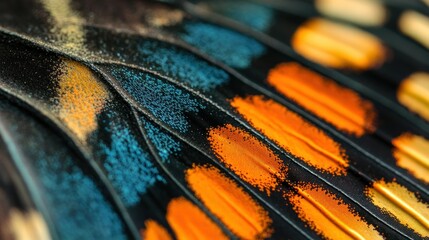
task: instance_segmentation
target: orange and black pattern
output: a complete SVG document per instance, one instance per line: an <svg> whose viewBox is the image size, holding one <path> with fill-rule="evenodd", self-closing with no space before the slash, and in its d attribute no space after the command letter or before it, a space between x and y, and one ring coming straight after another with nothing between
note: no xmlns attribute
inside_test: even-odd
<svg viewBox="0 0 429 240"><path fill-rule="evenodd" d="M93 0L0 0L0 239L374 239L429 239L429 1L411 0L209 0L203 1Z"/></svg>

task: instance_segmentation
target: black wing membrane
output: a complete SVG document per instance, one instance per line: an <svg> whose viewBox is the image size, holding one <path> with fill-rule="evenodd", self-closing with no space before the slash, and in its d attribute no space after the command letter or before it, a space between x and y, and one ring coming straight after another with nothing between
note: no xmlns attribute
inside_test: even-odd
<svg viewBox="0 0 429 240"><path fill-rule="evenodd" d="M418 42L397 26L403 12L412 11L425 15L428 10L418 1L406 5L385 1L382 6L390 18L374 27L329 15L319 9L319 1L184 1L172 2L144 1L94 1L21 0L0 3L0 167L0 238L19 239L29 232L42 239L308 239L328 238L335 239L412 239L429 237L429 219L428 156L429 142L427 84L429 53L422 42Z"/></svg>

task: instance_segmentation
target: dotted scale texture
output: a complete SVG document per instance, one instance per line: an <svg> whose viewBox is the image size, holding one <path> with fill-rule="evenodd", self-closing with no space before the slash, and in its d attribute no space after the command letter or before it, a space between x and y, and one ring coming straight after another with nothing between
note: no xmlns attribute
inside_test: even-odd
<svg viewBox="0 0 429 240"><path fill-rule="evenodd" d="M0 239L149 239L429 239L429 43L422 33L429 31L429 7L424 1L304 0L191 0L187 1L81 0L17 0L0 2Z"/></svg>

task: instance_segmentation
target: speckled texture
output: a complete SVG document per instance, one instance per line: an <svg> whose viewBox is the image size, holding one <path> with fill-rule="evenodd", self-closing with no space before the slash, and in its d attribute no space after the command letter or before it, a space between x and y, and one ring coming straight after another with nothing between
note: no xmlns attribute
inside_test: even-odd
<svg viewBox="0 0 429 240"><path fill-rule="evenodd" d="M112 74L121 84L126 91L140 104L156 117L167 124L171 127L182 132L186 132L189 128L186 116L186 112L197 112L205 107L201 103L188 93L183 90L152 75L147 73L139 72L135 70L123 68L112 69Z"/></svg>
<svg viewBox="0 0 429 240"><path fill-rule="evenodd" d="M208 8L214 12L232 19L244 24L255 29L260 31L264 31L269 28L274 17L274 11L268 7L250 2L243 1L237 0L232 1L209 1L206 3L204 2L199 5L204 8Z"/></svg>
<svg viewBox="0 0 429 240"><path fill-rule="evenodd" d="M54 222L57 233L61 239L92 239L96 238L105 239L126 239L122 223L113 206L102 193L98 182L88 175L88 171L82 169L81 160L68 149L63 141L49 129L34 120L11 105L6 103L2 97L0 104L0 114L1 128L5 128L11 135L9 144L19 144L24 151L17 151L15 161L24 165L29 164L36 180L35 184L39 187L48 210L48 216ZM23 130L29 133L24 135Z"/></svg>
<svg viewBox="0 0 429 240"><path fill-rule="evenodd" d="M265 52L265 47L255 40L249 37L222 27L211 24L195 22L189 22L184 24L185 33L180 37L186 42L196 47L200 50L219 61L220 61L229 66L237 68L247 68L251 63L253 59L258 57Z"/></svg>
<svg viewBox="0 0 429 240"><path fill-rule="evenodd" d="M152 186L157 182L165 182L164 178L160 175L158 170L153 163L153 159L148 152L142 149L137 137L133 133L127 126L121 126L120 124L110 123L111 128L106 130L111 133L111 140L110 144L102 142L100 146L101 150L100 154L102 159L105 159L103 165L107 172L109 178L114 186L118 191L126 206L131 206L137 204L140 200L140 196L146 193L147 189Z"/></svg>
<svg viewBox="0 0 429 240"><path fill-rule="evenodd" d="M424 143L429 137L429 122L400 103L402 87L413 74L429 72L429 52L411 38L402 36L397 24L401 14L414 4L413 11L420 10L417 1L391 5L386 1L382 6L388 13L388 24L372 29L369 35L363 27L356 31L313 20L321 17L310 1L271 1L217 0L189 1L186 8L174 1L99 0L0 0L0 96L5 96L28 117L8 117L4 110L0 115L0 198L5 195L9 202L19 199L15 205L0 200L0 232L7 223L26 234L34 223L46 223L45 237L50 234L53 239L137 239L161 234L166 238L224 238L319 239L325 237L358 238L418 239L429 235L429 191L427 183L397 159L398 153L406 155L406 163L425 170ZM359 124L367 130L352 134L335 124L336 120L357 121L341 91L359 97L355 107L360 108L369 103L376 114L359 115ZM358 67L329 69L298 56L297 46L306 46L301 53L310 53L340 65L351 58ZM425 83L418 81L405 91L425 97ZM286 68L273 80L276 67L289 63L303 66L300 72ZM404 134L419 137L419 144L400 144L395 140ZM24 182L12 191L4 176L14 176ZM309 72L333 82L320 89ZM30 207L23 209L18 205L25 201ZM321 104L325 107L322 112L313 110ZM331 58L339 52L344 59ZM14 196L10 192L27 193ZM424 105L424 97L417 100Z"/></svg>
<svg viewBox="0 0 429 240"><path fill-rule="evenodd" d="M169 135L164 132L158 127L155 126L155 125L148 121L143 119L143 124L147 135L150 140L156 148L160 157L163 161L168 163L170 155L175 154L176 154L181 151L181 146L179 142L178 142Z"/></svg>
<svg viewBox="0 0 429 240"><path fill-rule="evenodd" d="M207 91L225 83L229 80L229 75L223 70L212 65L195 55L173 46L153 40L147 40L138 45L139 60L146 65L152 70L158 71L176 80L187 84L192 87Z"/></svg>

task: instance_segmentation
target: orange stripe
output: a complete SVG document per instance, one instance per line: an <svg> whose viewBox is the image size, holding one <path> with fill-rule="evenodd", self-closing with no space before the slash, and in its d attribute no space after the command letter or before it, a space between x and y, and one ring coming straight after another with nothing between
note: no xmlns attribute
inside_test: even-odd
<svg viewBox="0 0 429 240"><path fill-rule="evenodd" d="M165 228L160 225L160 224L153 220L148 220L146 221L145 222L145 229L141 231L141 238L145 240L172 240L171 236L169 234Z"/></svg>
<svg viewBox="0 0 429 240"><path fill-rule="evenodd" d="M409 110L418 114L423 118L429 121L429 73L423 72L418 72L411 75L403 81L398 89L397 94L398 101L403 105L409 109Z"/></svg>
<svg viewBox="0 0 429 240"><path fill-rule="evenodd" d="M293 186L298 193L290 193L286 194L292 204L294 209L302 220L309 224L311 228L326 238L333 239L383 239L381 235L375 230L374 226L367 223L344 202L333 194L317 185L311 184L304 184L302 185Z"/></svg>
<svg viewBox="0 0 429 240"><path fill-rule="evenodd" d="M348 164L347 156L346 156L338 143L316 127L305 121L301 117L274 101L265 99L261 96L252 96L245 98L236 97L231 101L231 105L256 128L272 140L276 142L285 150L298 157L310 165L320 170L336 175L345 175Z"/></svg>
<svg viewBox="0 0 429 240"><path fill-rule="evenodd" d="M360 137L366 132L370 132L374 131L375 110L371 102L362 99L358 94L351 90L343 87L328 79L294 62L280 64L271 70L268 76L268 83L287 97L293 100L311 112L342 130Z"/></svg>
<svg viewBox="0 0 429 240"><path fill-rule="evenodd" d="M196 206L189 201L182 197L171 200L167 208L167 214L166 218L171 227L174 231L178 240L201 240L208 239L206 240L217 239L228 239L224 234L221 229Z"/></svg>
<svg viewBox="0 0 429 240"><path fill-rule="evenodd" d="M299 53L306 57L323 65L331 67L350 68L360 70L364 70L375 67L384 61L386 57L385 51L383 46L377 38L370 34L353 27L329 21L319 18L315 18L303 23L294 34L292 38L292 47ZM328 58L320 54L320 52L329 53L332 57ZM315 55L307 48L318 49ZM342 61L342 64L338 64L338 61ZM334 61L331 59L337 59Z"/></svg>
<svg viewBox="0 0 429 240"><path fill-rule="evenodd" d="M375 205L397 219L400 223L416 232L423 237L429 237L429 205L420 201L415 194L404 187L395 182L386 182L383 180L374 183L372 187L368 187L365 193Z"/></svg>
<svg viewBox="0 0 429 240"><path fill-rule="evenodd" d="M408 170L409 172L417 178L429 184L429 141L421 136L414 135L409 133L406 133L392 140L392 144L396 147L393 151L393 155L397 161L397 165Z"/></svg>
<svg viewBox="0 0 429 240"><path fill-rule="evenodd" d="M240 187L233 181L221 174L219 170L211 166L196 166L186 171L186 179L190 187L212 213L218 217L230 230L241 238L246 239L268 238L272 233L270 226L272 221L269 217L267 212L256 202Z"/></svg>
<svg viewBox="0 0 429 240"><path fill-rule="evenodd" d="M286 169L281 159L265 145L252 135L230 124L228 124L222 127L210 128L208 141L209 139L211 147L218 157L224 163L242 179L247 182L263 191L266 191L268 195L280 183L285 179Z"/></svg>

